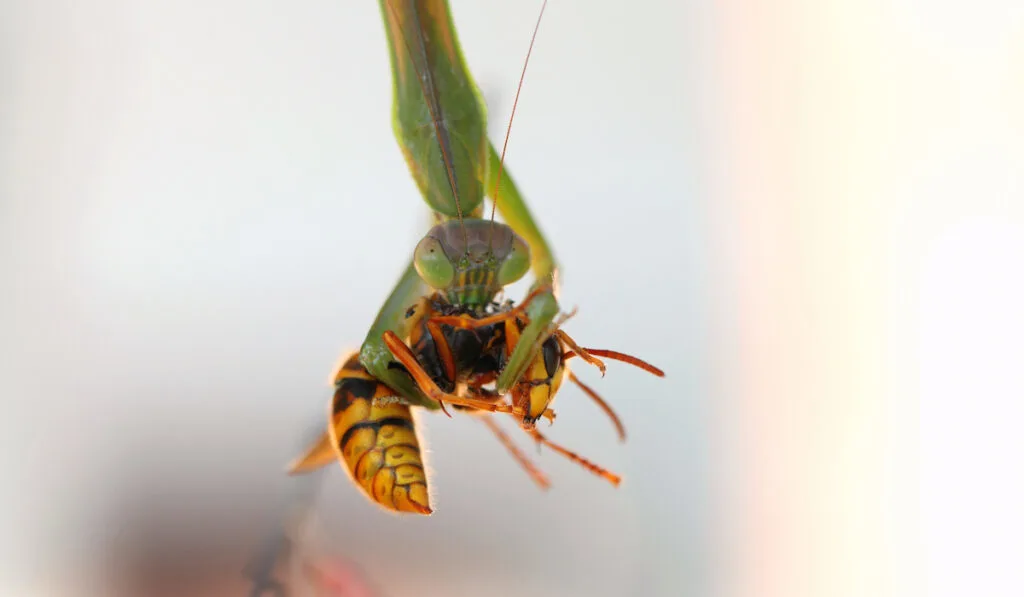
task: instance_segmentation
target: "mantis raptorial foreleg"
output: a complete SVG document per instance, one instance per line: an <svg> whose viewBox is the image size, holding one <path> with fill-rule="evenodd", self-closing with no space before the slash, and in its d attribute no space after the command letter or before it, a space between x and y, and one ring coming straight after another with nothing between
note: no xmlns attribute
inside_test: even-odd
<svg viewBox="0 0 1024 597"><path fill-rule="evenodd" d="M503 393L509 390L522 376L530 362L535 358L543 343L553 331L552 324L559 311L559 305L556 297L558 290L558 267L552 251L516 186L512 177L506 169L502 172L499 180L500 156L490 143L488 149L487 187L491 192L497 208L508 225L528 242L531 253L531 269L536 279L531 290L540 292L535 296L526 310L530 323L521 332L519 341L497 382L497 390Z"/></svg>
<svg viewBox="0 0 1024 597"><path fill-rule="evenodd" d="M360 350L360 361L370 374L397 392L411 404L433 409L439 408L437 402L427 397L404 371L390 367L395 360L383 337L385 332L390 331L401 337L407 337L410 330L419 323L422 314L414 312L411 316L407 315L411 307L421 300L427 289L411 263L410 263L380 310L364 341Z"/></svg>

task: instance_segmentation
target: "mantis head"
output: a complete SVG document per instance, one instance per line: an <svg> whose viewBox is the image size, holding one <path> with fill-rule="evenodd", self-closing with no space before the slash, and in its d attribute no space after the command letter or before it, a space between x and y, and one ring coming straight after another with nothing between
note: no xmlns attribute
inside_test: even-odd
<svg viewBox="0 0 1024 597"><path fill-rule="evenodd" d="M472 308L481 308L489 303L503 287L522 278L530 269L530 253L527 243L507 225L492 221L472 219L461 222L453 220L434 226L420 242L415 250L414 261L415 268L425 283L438 291L444 292L451 303Z"/></svg>

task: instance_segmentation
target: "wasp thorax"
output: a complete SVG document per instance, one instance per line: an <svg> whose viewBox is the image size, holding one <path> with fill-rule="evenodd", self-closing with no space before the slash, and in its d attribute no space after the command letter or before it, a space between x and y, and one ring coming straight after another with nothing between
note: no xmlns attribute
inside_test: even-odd
<svg viewBox="0 0 1024 597"><path fill-rule="evenodd" d="M414 264L422 279L433 288L446 291L451 301L470 305L487 303L504 286L522 278L530 268L530 257L528 245L507 225L486 220L468 220L463 222L451 221L434 226L416 248Z"/></svg>

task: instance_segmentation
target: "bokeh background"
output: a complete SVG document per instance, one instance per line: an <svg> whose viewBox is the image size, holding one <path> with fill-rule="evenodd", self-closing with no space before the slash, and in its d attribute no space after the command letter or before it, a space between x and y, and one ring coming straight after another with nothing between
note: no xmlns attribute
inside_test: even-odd
<svg viewBox="0 0 1024 597"><path fill-rule="evenodd" d="M564 390L551 436L626 476L619 491L550 453L538 458L556 486L541 494L481 425L465 418L426 417L438 513L428 519L394 518L367 504L336 467L324 475L306 548L313 559L347 563L384 595L711 595L715 596L1016 595L1024 592L1022 426L1024 303L1024 2L988 0L591 2L554 0L541 27L510 141L508 163L564 265L563 303L581 307L568 329L584 343L637 353L666 368L664 381L615 364L605 378L580 370L618 409L631 435L623 446L599 411L571 387ZM79 594L122 576L165 585L202 567L205 580L177 594L246 594L236 566L272 529L296 482L281 473L324 416L330 370L343 350L355 349L422 232L424 210L391 133L388 60L376 2L211 0L170 2L6 0L0 2L0 365L3 382L0 586L6 595ZM502 134L539 4L451 1L463 47L491 107L492 135Z"/></svg>

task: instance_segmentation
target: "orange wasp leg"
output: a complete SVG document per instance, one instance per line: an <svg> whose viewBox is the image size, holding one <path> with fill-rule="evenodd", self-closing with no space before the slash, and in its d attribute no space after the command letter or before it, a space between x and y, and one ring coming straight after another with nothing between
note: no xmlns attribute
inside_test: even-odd
<svg viewBox="0 0 1024 597"><path fill-rule="evenodd" d="M538 289L531 292L524 301L509 311L477 319L457 316L443 316L431 317L429 321L450 325L453 327L463 329L473 329L513 319L517 319L523 316L526 308L534 299L542 293L542 289Z"/></svg>
<svg viewBox="0 0 1024 597"><path fill-rule="evenodd" d="M570 345L573 351L567 352L563 355L563 359L568 359L575 356L580 356L586 360L584 356L574 351L581 350L591 355L595 355L629 364L646 371L656 376L661 377L665 376L664 372L660 369L634 356L610 350L588 348L584 349Z"/></svg>
<svg viewBox="0 0 1024 597"><path fill-rule="evenodd" d="M522 416L522 409L517 409L507 404L490 402L478 399L462 397L442 391L423 369L416 359L410 348L395 334L389 330L383 334L384 342L397 360L406 368L420 389L430 398L442 404L447 403L454 405L463 406L489 412L495 412L510 413Z"/></svg>
<svg viewBox="0 0 1024 597"><path fill-rule="evenodd" d="M529 434L539 443L547 446L595 474L603 478L617 487L621 481L621 477L602 467L563 447L549 440L535 429L523 429Z"/></svg>
<svg viewBox="0 0 1024 597"><path fill-rule="evenodd" d="M432 317L428 320L428 324L436 324L434 325L446 324L456 328L470 330L505 321L514 320L520 318L520 314L512 309L511 311L477 319L458 316L440 316Z"/></svg>
<svg viewBox="0 0 1024 597"><path fill-rule="evenodd" d="M444 336L441 326L441 322L434 318L427 318L425 324L433 340L448 379L452 380L456 380L456 364L450 347Z"/></svg>
<svg viewBox="0 0 1024 597"><path fill-rule="evenodd" d="M589 351L581 347L567 334L561 330L555 330L554 335L571 349L576 356L578 356L588 363L597 367L600 371L603 378L606 371L606 367L602 361L591 355Z"/></svg>
<svg viewBox="0 0 1024 597"><path fill-rule="evenodd" d="M511 439L497 424L489 415L484 415L479 418L490 429L509 452L514 459L520 464L531 478L540 488L545 490L550 487L550 482L545 474L513 443Z"/></svg>
<svg viewBox="0 0 1024 597"><path fill-rule="evenodd" d="M567 371L569 379L583 390L605 413L612 421L616 429L619 436L620 442L624 442L626 438L626 434L624 426L618 416L606 401L595 391L590 387L578 379L571 371Z"/></svg>

